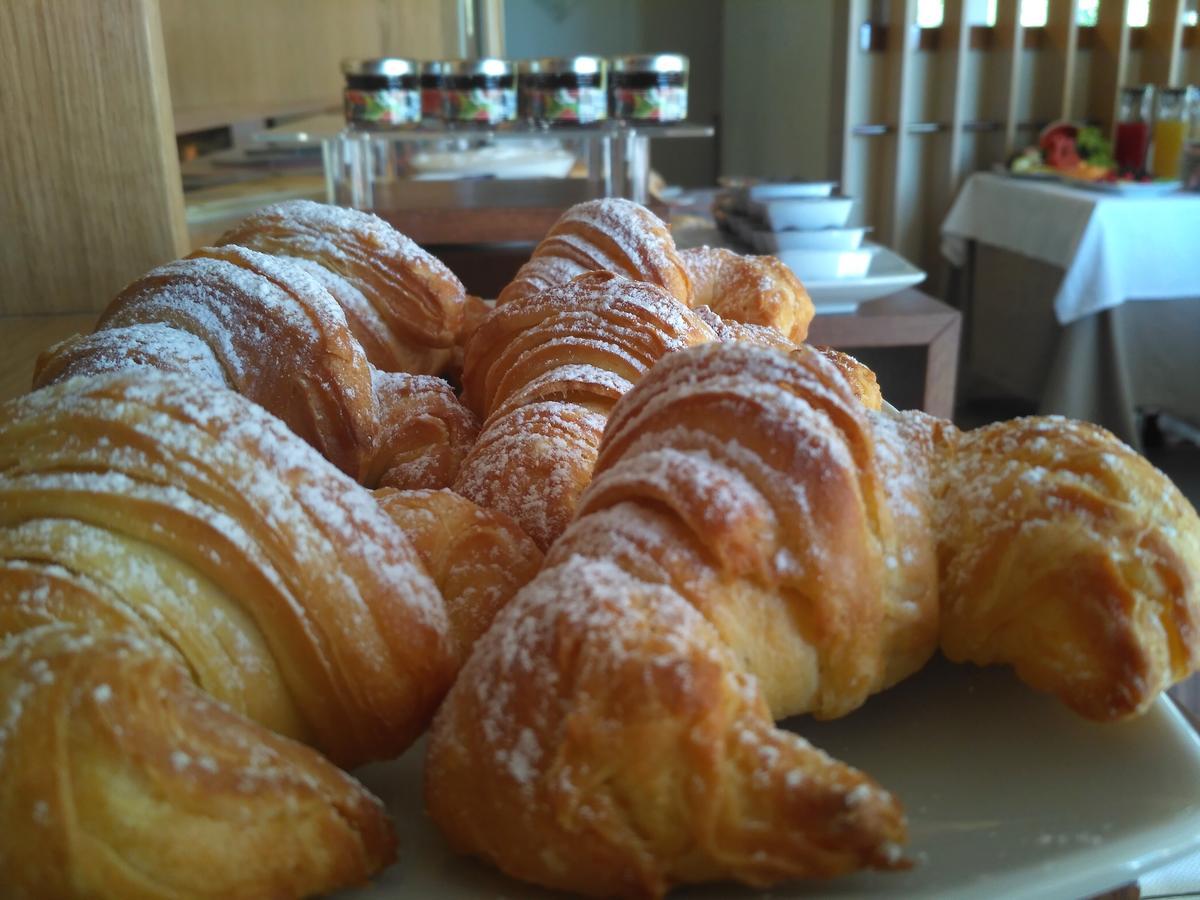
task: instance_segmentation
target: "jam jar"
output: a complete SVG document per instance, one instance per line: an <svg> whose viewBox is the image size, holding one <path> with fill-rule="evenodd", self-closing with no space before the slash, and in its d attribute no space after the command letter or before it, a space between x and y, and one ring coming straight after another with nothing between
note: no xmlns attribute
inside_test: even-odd
<svg viewBox="0 0 1200 900"><path fill-rule="evenodd" d="M447 122L495 124L516 120L515 65L503 59L485 58L450 62L443 90L443 117Z"/></svg>
<svg viewBox="0 0 1200 900"><path fill-rule="evenodd" d="M427 121L439 121L443 115L443 98L453 61L443 60L422 62L419 74L421 119Z"/></svg>
<svg viewBox="0 0 1200 900"><path fill-rule="evenodd" d="M633 122L679 122L686 119L688 92L688 58L678 54L619 56L611 61L610 89L611 113L614 118Z"/></svg>
<svg viewBox="0 0 1200 900"><path fill-rule="evenodd" d="M525 118L542 125L569 125L590 124L605 120L608 114L607 63L603 58L592 56L535 59L523 64L519 78L522 114Z"/></svg>
<svg viewBox="0 0 1200 900"><path fill-rule="evenodd" d="M420 97L417 67L412 61L398 58L348 59L341 64L345 76L344 111L346 120L351 126L371 129L392 127L417 123L420 118Z"/></svg>

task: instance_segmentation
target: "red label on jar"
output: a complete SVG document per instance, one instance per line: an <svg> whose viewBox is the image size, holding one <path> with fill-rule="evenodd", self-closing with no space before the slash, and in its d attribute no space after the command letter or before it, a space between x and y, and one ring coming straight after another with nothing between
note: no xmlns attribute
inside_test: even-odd
<svg viewBox="0 0 1200 900"><path fill-rule="evenodd" d="M439 88L423 88L421 91L421 112L422 118L431 119L435 119L440 117L442 113L442 90Z"/></svg>
<svg viewBox="0 0 1200 900"><path fill-rule="evenodd" d="M537 121L588 124L605 119L607 115L607 99L605 91L599 87L584 87L580 88L526 88L529 116Z"/></svg>
<svg viewBox="0 0 1200 900"><path fill-rule="evenodd" d="M445 108L447 118L456 121L467 121L489 123L510 121L516 119L516 94L512 88L479 88L459 89L455 88L445 91Z"/></svg>

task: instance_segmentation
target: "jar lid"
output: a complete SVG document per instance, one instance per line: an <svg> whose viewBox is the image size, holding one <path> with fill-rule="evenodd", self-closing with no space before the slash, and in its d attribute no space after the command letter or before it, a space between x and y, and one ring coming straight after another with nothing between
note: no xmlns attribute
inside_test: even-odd
<svg viewBox="0 0 1200 900"><path fill-rule="evenodd" d="M612 68L614 72L623 72L686 73L689 67L688 58L680 54L655 54L653 55L633 55L616 57L612 59Z"/></svg>
<svg viewBox="0 0 1200 900"><path fill-rule="evenodd" d="M1175 97L1183 97L1188 93L1189 89L1186 85L1182 87L1162 87L1158 89L1159 96L1160 95Z"/></svg>
<svg viewBox="0 0 1200 900"><path fill-rule="evenodd" d="M401 58L386 57L370 59L347 59L342 61L341 66L342 72L347 75L395 77L417 74L417 64L410 60Z"/></svg>
<svg viewBox="0 0 1200 900"><path fill-rule="evenodd" d="M571 57L549 57L530 60L524 64L524 70L530 74L563 74L572 73L580 75L603 75L607 67L605 58L583 55Z"/></svg>
<svg viewBox="0 0 1200 900"><path fill-rule="evenodd" d="M456 60L449 63L445 74L474 76L497 77L512 76L515 68L514 64L507 60L496 58L482 58L480 59Z"/></svg>

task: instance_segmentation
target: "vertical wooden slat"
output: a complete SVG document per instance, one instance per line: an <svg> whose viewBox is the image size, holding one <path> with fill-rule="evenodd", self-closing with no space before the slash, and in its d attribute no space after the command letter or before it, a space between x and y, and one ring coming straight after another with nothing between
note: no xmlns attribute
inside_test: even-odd
<svg viewBox="0 0 1200 900"><path fill-rule="evenodd" d="M1148 83L1176 86L1181 85L1183 54L1182 41L1184 16L1186 4L1185 0L1153 0L1150 5L1149 18L1143 37L1140 81Z"/></svg>
<svg viewBox="0 0 1200 900"><path fill-rule="evenodd" d="M966 95L965 84L967 60L970 49L970 24L965 0L946 0L942 32L947 41L946 51L951 56L949 69L952 82L952 88L946 193L948 200L952 200L957 192L965 173L964 149L964 124L966 117Z"/></svg>
<svg viewBox="0 0 1200 900"><path fill-rule="evenodd" d="M1016 139L1021 78L1021 65L1024 41L1024 37L1020 14L1021 0L997 0L997 18L995 26L995 47L999 57L999 66L1002 79L1000 83L1003 98L1002 111L1004 135L1004 156L1012 154L1016 148Z"/></svg>
<svg viewBox="0 0 1200 900"><path fill-rule="evenodd" d="M1120 87L1126 83L1129 58L1128 0L1105 0L1100 4L1090 69L1089 116L1096 119L1104 132L1111 133L1117 116L1117 107Z"/></svg>
<svg viewBox="0 0 1200 900"><path fill-rule="evenodd" d="M855 152L853 130L856 123L854 113L858 92L862 90L861 81L861 57L858 44L860 31L865 20L868 8L867 0L849 0L844 6L844 29L840 35L845 51L844 77L840 96L843 108L840 133L841 152L840 179L842 190L846 191L855 179Z"/></svg>
<svg viewBox="0 0 1200 900"><path fill-rule="evenodd" d="M185 252L188 246L158 3L154 0L107 0L102 9L91 0L8 0L0 5L0 123L0 285L0 314L82 313L102 309L118 289L146 270Z"/></svg>
<svg viewBox="0 0 1200 900"><path fill-rule="evenodd" d="M889 177L885 183L891 189L880 208L887 211L883 221L885 243L897 250L908 225L916 193L921 187L908 177L909 156L912 150L908 127L913 120L913 57L916 50L916 0L890 0L890 24L887 47L887 71L889 86L889 117L895 128L893 147Z"/></svg>
<svg viewBox="0 0 1200 900"><path fill-rule="evenodd" d="M1053 70L1059 74L1061 89L1061 100L1059 116L1064 119L1071 119L1075 86L1075 76L1078 42L1078 14L1079 0L1049 0L1047 21L1045 29L1046 42L1044 52L1051 53L1055 56Z"/></svg>

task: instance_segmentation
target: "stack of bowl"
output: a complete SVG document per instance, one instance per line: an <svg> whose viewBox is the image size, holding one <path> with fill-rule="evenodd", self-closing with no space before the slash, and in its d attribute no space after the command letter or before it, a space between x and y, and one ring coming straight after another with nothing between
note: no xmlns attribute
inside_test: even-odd
<svg viewBox="0 0 1200 900"><path fill-rule="evenodd" d="M867 228L846 227L854 202L852 198L835 194L833 182L765 182L735 186L725 193L719 204L720 217L725 227L755 252L776 255L804 281L865 278L877 246L863 243Z"/></svg>

